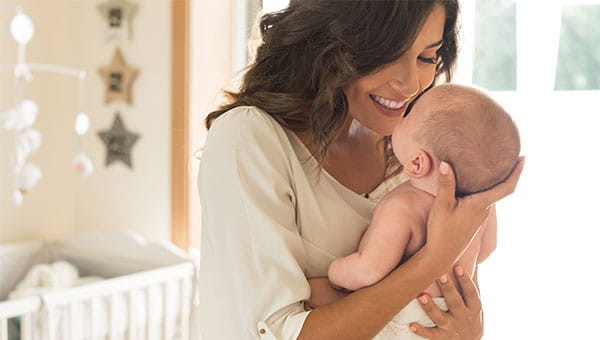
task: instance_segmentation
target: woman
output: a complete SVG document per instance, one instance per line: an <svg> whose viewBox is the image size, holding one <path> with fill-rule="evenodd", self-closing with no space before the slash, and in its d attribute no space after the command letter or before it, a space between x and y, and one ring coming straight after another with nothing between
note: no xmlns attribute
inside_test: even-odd
<svg viewBox="0 0 600 340"><path fill-rule="evenodd" d="M329 264L337 257L351 254L368 224L377 199L402 180L401 167L390 151L389 136L395 124L400 124L412 101L440 77L450 78L456 54L456 22L458 7L456 0L404 1L333 1L304 0L293 2L286 10L264 16L260 25L264 42L258 49L255 61L248 69L240 92L230 93L231 102L208 116L206 126L210 128L200 169L199 186L202 208L201 283L201 329L203 339L369 339L378 333L393 316L432 282L452 269L452 265L466 247L487 215L490 205L514 190L523 162L505 183L485 192L460 199L454 198L454 177L450 166L444 167L440 177L440 190L429 220L427 245L379 283L348 295L334 303L308 311L303 308L311 293L309 280L326 277ZM464 298L459 295L452 282L440 283L450 310L444 314L426 298L422 306L438 327L429 329L414 325L417 334L430 339L479 339L483 331L481 306L475 283L458 269L457 276Z"/></svg>

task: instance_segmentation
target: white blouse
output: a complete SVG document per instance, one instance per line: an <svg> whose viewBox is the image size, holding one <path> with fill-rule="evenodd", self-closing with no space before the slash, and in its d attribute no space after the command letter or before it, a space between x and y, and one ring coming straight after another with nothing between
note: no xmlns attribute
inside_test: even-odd
<svg viewBox="0 0 600 340"><path fill-rule="evenodd" d="M336 257L345 256L355 251L362 235L369 223L377 200L395 186L406 179L405 175L396 176L383 183L366 198L348 189L319 167L305 146L295 134L279 125L270 115L255 107L237 107L219 117L209 131L201 162L198 182L202 211L200 285L200 325L203 340L283 339L296 339L309 312L304 310L302 301L309 298L311 292L306 278L326 277L329 265Z"/></svg>

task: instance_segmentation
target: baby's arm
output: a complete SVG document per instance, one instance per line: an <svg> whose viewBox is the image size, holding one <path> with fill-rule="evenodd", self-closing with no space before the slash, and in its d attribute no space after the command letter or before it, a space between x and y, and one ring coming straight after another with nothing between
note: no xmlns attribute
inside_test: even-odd
<svg viewBox="0 0 600 340"><path fill-rule="evenodd" d="M477 264L481 263L490 256L495 249L497 244L497 223L496 208L494 204L490 209L489 216L484 227L481 243L481 247L477 259Z"/></svg>
<svg viewBox="0 0 600 340"><path fill-rule="evenodd" d="M358 251L347 256L337 259L330 265L328 273L329 279L334 285L353 291L374 284L382 279L399 264L403 256L411 236L411 227L414 222L415 215L410 208L411 204L405 195L397 195L390 197L385 197L376 207L371 224L363 236Z"/></svg>

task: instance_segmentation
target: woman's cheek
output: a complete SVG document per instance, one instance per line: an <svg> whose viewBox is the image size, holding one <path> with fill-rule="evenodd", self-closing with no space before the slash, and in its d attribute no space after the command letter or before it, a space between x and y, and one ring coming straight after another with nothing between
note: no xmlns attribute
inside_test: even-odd
<svg viewBox="0 0 600 340"><path fill-rule="evenodd" d="M435 65L433 65L428 67L426 68L428 69L423 72L423 76L421 78L421 86L422 90L423 90L429 87L433 82L435 75Z"/></svg>

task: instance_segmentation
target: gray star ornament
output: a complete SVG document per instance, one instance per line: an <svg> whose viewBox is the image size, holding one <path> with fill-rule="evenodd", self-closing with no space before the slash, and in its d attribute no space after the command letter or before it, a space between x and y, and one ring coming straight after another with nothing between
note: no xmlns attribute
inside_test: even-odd
<svg viewBox="0 0 600 340"><path fill-rule="evenodd" d="M121 161L130 168L132 168L131 155L131 149L137 141L140 135L127 131L120 116L120 113L116 112L112 127L108 130L98 132L100 138L106 146L107 150L105 165L107 167L112 163L116 161Z"/></svg>

